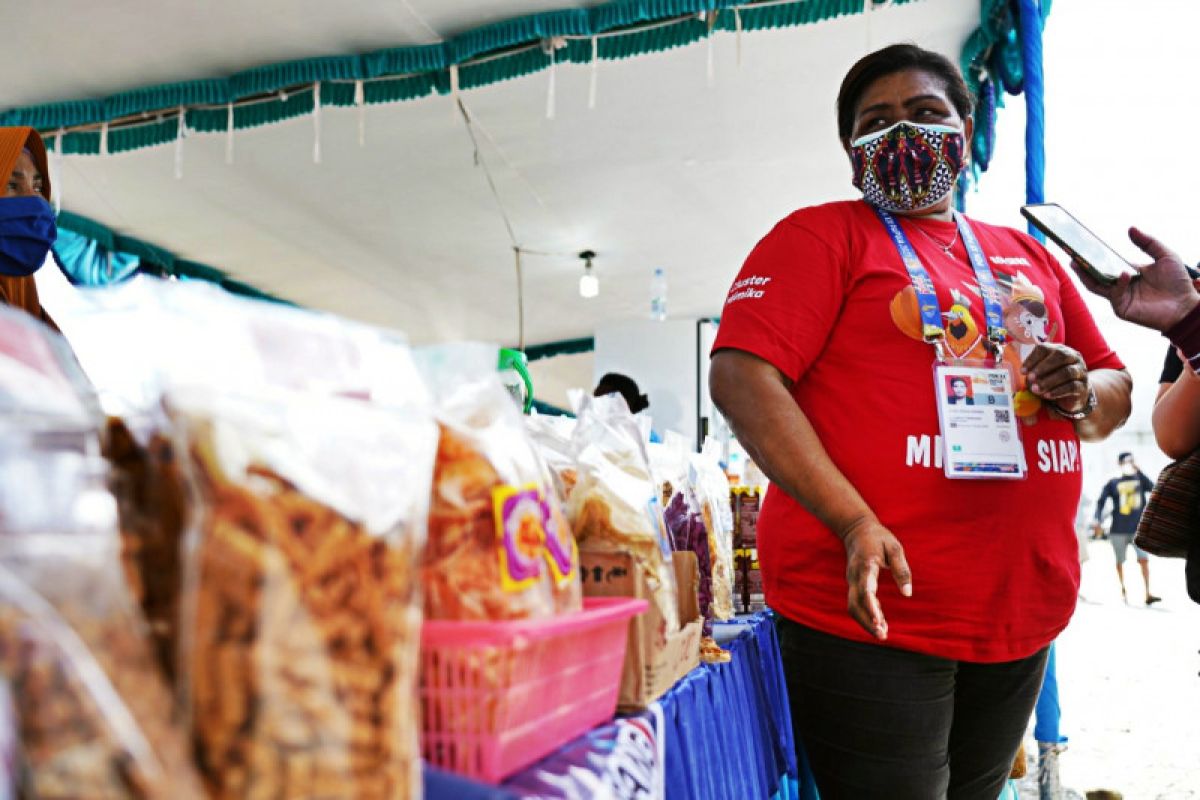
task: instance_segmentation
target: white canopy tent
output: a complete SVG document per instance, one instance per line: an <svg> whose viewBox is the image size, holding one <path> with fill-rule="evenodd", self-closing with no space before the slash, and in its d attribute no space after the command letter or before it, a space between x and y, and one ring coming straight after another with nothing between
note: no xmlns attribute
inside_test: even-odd
<svg viewBox="0 0 1200 800"><path fill-rule="evenodd" d="M807 204L852 196L848 165L836 139L833 106L839 79L858 56L893 41L914 41L957 58L979 21L978 0L919 0L813 24L712 37L712 85L708 76L709 42L597 65L595 109L588 109L591 66L572 65L463 92L462 98L476 122L480 157L489 167L520 246L539 253L523 258L526 344L590 335L599 321L648 314L651 271L666 268L671 316L696 317L717 314L729 282L754 242L788 211ZM313 163L315 125L311 115L234 133L233 164L226 164L226 135L198 132L183 141L181 180L175 177L177 153L173 144L102 156L66 155L55 184L67 209L186 257L218 266L239 280L296 303L402 329L417 343L458 338L518 342L517 285L511 241L464 122L450 97L438 95L365 108L365 145L359 146L358 110L326 106L320 114L321 164ZM281 60L433 42L491 22L553 9L604 5L580 0L403 0L399 2L184 2L86 4L50 0L0 11L10 31L26 31L4 53L3 107L94 97L170 81L214 77ZM591 382L587 357L565 357L538 371L539 398L562 405L564 388ZM581 249L595 250L601 294L587 301L577 291ZM554 83L555 119L547 119L548 93Z"/></svg>

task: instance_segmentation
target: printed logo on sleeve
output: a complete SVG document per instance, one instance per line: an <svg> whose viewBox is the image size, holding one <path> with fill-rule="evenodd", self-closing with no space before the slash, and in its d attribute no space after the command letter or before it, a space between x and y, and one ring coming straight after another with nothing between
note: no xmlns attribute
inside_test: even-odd
<svg viewBox="0 0 1200 800"><path fill-rule="evenodd" d="M765 287L772 281L771 277L759 276L755 275L735 282L726 301L726 306L740 300L753 299L761 299L765 294Z"/></svg>

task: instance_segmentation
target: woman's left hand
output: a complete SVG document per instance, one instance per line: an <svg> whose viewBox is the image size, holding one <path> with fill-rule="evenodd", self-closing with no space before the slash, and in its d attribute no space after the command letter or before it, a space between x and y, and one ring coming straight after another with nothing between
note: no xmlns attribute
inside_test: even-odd
<svg viewBox="0 0 1200 800"><path fill-rule="evenodd" d="M1048 343L1037 345L1025 360L1022 368L1028 387L1032 393L1068 412L1080 411L1087 405L1090 389L1087 367L1080 353L1062 344Z"/></svg>

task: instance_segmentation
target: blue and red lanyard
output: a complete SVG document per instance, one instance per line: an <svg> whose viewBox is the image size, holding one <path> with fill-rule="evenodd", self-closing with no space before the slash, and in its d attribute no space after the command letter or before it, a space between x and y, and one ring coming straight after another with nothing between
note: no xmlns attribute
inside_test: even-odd
<svg viewBox="0 0 1200 800"><path fill-rule="evenodd" d="M946 333L934 284L896 218L886 210L876 207L875 211L887 230L906 268L916 295L921 318L923 340L937 347L939 355L943 355ZM955 212L954 217L978 283L984 304L987 331L986 336L994 357L998 358L1009 336L1004 326L1000 292L989 264L978 241L965 217Z"/></svg>

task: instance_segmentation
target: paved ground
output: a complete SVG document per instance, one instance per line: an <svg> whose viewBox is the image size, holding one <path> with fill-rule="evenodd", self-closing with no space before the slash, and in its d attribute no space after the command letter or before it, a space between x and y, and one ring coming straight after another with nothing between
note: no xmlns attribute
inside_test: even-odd
<svg viewBox="0 0 1200 800"><path fill-rule="evenodd" d="M1182 560L1151 559L1152 588L1164 601L1150 608L1144 607L1142 580L1131 550L1125 572L1130 603L1121 601L1112 549L1106 540L1089 543L1089 560L1083 564L1082 595L1075 617L1058 642L1058 670L1063 716L1063 731L1070 739L1067 750L1059 756L1064 800L1084 797L1089 790L1108 789L1120 792L1126 800L1200 800L1200 606L1188 600L1184 583ZM1031 763L1031 776L1021 782L1021 798L1037 798L1036 772ZM1030 752L1037 752L1031 736L1025 745Z"/></svg>

